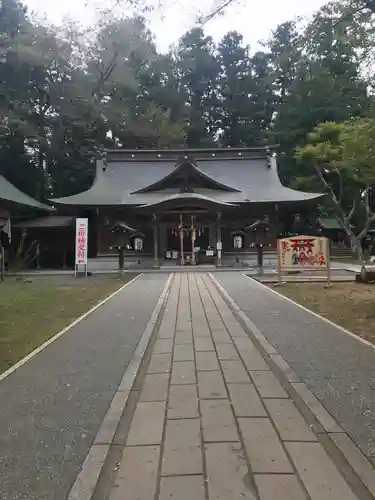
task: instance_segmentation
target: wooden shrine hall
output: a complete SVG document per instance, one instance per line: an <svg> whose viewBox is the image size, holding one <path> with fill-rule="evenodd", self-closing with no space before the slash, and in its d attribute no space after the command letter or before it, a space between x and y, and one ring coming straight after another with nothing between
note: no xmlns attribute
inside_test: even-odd
<svg viewBox="0 0 375 500"><path fill-rule="evenodd" d="M89 257L113 254L121 247L126 254L149 257L156 267L162 262L171 261L181 265L211 262L221 266L223 259L232 259L240 252L249 252L259 240L260 233L262 244L273 247L285 221L290 220L292 225L294 215L304 210L311 211L320 195L297 191L283 186L279 179L274 148L236 148L180 150L110 150L96 163L96 179L89 190L68 197L51 200L61 213L89 217Z"/></svg>

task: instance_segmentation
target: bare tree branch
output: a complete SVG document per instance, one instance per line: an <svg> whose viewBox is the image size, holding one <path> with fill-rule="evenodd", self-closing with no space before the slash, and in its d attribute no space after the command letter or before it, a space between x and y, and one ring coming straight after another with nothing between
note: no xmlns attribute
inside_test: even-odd
<svg viewBox="0 0 375 500"><path fill-rule="evenodd" d="M224 2L219 4L212 12L207 15L202 17L200 21L200 24L202 27L210 21L215 17L223 13L223 12L232 2L233 4L235 0L225 0Z"/></svg>
<svg viewBox="0 0 375 500"><path fill-rule="evenodd" d="M352 206L350 210L345 218L346 223L349 225L352 218L353 217L357 207L357 203L356 198L354 198Z"/></svg>

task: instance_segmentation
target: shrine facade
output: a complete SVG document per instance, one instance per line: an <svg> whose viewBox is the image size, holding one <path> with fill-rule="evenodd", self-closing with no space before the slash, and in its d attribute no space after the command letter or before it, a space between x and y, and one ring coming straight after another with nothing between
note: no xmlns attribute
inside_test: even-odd
<svg viewBox="0 0 375 500"><path fill-rule="evenodd" d="M95 181L89 190L68 197L51 200L61 213L89 217L89 257L117 254L120 248L127 255L151 258L155 266L167 261L182 265L209 262L221 265L225 259L234 259L240 253L253 252L258 244L271 249L276 247L276 238L293 226L295 215L313 210L321 194L301 192L283 186L278 177L276 155L273 148L222 148L218 149L173 150L110 150L97 162Z"/></svg>

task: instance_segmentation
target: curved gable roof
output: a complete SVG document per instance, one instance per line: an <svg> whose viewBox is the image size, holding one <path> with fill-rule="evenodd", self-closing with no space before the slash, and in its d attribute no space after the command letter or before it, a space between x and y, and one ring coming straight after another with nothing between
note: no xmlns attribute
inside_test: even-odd
<svg viewBox="0 0 375 500"><path fill-rule="evenodd" d="M192 160L186 157L178 163L172 171L160 179L130 194L138 194L159 191L168 187L173 186L173 181L176 181L175 187L179 187L181 180L186 181L190 178L195 178L201 186L210 189L215 189L220 191L233 192L240 191L237 189L219 182L212 177L204 173Z"/></svg>
<svg viewBox="0 0 375 500"><path fill-rule="evenodd" d="M83 206L114 206L125 205L142 206L158 202L169 196L177 194L180 190L175 183L166 181L174 178L180 167L175 164L181 154L173 158L163 158L163 154L154 151L154 157L143 157L140 149L138 159L136 154L126 155L122 158L115 156L106 163L102 160L97 162L97 172L95 181L90 189L72 196L52 200L56 203ZM222 202L231 204L248 203L274 203L307 201L321 197L323 194L301 192L283 186L278 176L276 159L260 155L253 157L247 157L243 152L241 156L221 157L219 152L198 160L199 165L189 166L190 174L198 176L206 187L194 187L194 192Z"/></svg>
<svg viewBox="0 0 375 500"><path fill-rule="evenodd" d="M159 200L154 201L141 206L140 208L149 208L162 205L167 205L170 203L174 204L179 202L188 204L189 203L202 202L205 204L218 205L228 207L235 207L236 205L219 200L211 197L196 193L178 193L173 195L167 196Z"/></svg>

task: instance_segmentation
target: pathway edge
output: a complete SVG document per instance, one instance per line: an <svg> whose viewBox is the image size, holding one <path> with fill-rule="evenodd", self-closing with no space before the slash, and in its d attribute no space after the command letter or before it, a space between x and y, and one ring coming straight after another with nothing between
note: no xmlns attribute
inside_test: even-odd
<svg viewBox="0 0 375 500"><path fill-rule="evenodd" d="M111 401L110 405L92 445L87 454L81 469L68 495L67 500L90 500L94 493L101 472L103 468L114 436L123 412L126 406L131 390L140 368L141 364L159 317L167 298L174 275L171 272L167 281L142 335L133 354L132 358L116 391Z"/></svg>
<svg viewBox="0 0 375 500"><path fill-rule="evenodd" d="M140 273L134 278L128 282L123 285L117 290L103 299L97 304L76 319L49 339L20 360L0 375L0 382L5 379L19 368L54 342L64 334L70 330L80 322L107 302L141 277L144 273Z"/></svg>
<svg viewBox="0 0 375 500"><path fill-rule="evenodd" d="M328 324L335 327L342 332L352 337L358 341L370 347L375 351L375 345L332 321L300 304L292 299L284 295L270 287L269 287L255 279L245 273L241 274L248 279L253 281L258 285L267 289L278 296L298 307L304 311L309 313L319 319L322 320Z"/></svg>

